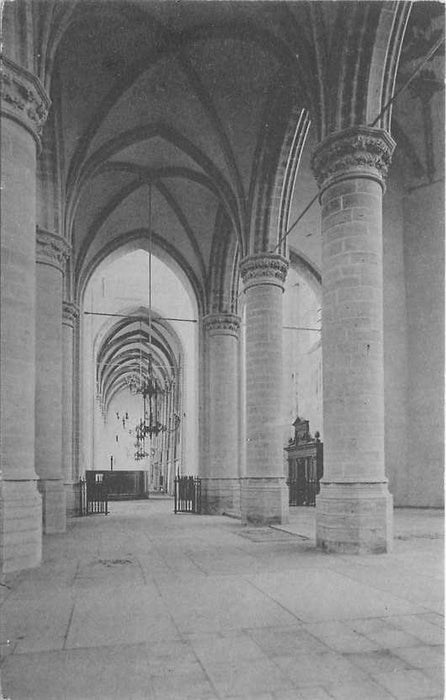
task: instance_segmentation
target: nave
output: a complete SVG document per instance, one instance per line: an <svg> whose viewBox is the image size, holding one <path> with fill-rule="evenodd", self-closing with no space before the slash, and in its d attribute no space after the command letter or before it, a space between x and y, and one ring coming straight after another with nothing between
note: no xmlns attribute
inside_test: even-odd
<svg viewBox="0 0 446 700"><path fill-rule="evenodd" d="M401 509L395 510L395 544L393 554L353 557L322 553L314 548L314 509L295 509L287 526L242 528L237 520L218 516L173 514L172 499L154 498L148 501L112 503L110 515L72 520L67 534L44 537L44 562L40 568L7 577L2 592L2 679L4 695L12 700L248 700L422 700L442 698L443 631L442 602L443 521L440 511Z"/></svg>

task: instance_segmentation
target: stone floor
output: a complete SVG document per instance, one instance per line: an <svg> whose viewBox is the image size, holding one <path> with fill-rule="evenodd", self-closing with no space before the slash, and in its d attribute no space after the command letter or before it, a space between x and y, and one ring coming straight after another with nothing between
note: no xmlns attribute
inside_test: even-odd
<svg viewBox="0 0 446 700"><path fill-rule="evenodd" d="M293 509L290 525L283 528L242 528L237 519L172 513L172 501L155 499L145 502L115 503L109 516L93 516L72 521L67 534L47 537L44 544L45 563L38 569L8 577L2 584L1 638L3 694L12 700L167 700L198 699L283 700L370 700L443 698L443 540L443 513L438 511L396 510L395 545L392 555L366 556L327 555L314 549L314 509Z"/></svg>

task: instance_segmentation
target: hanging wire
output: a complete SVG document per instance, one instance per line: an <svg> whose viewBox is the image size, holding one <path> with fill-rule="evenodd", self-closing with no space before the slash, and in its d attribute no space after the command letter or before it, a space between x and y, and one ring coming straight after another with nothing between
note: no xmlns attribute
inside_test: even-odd
<svg viewBox="0 0 446 700"><path fill-rule="evenodd" d="M434 55L440 47L445 41L445 37L444 35L438 39L420 63L405 82L394 94L384 106L377 116L369 126L374 127L387 111L400 94L406 90L408 86L425 65ZM281 237L272 252L276 251L301 220L314 203L319 198L319 193L317 193L309 202L293 223Z"/></svg>
<svg viewBox="0 0 446 700"><path fill-rule="evenodd" d="M148 212L148 213L148 226L149 230L148 241L148 295L149 317L148 327L149 331L149 359L152 345L152 183L149 182Z"/></svg>
<svg viewBox="0 0 446 700"><path fill-rule="evenodd" d="M279 248L282 243L288 236L312 206L319 196L319 191L309 202L304 209L299 215L298 217L290 227L283 235L279 240L278 244L275 247L272 252L275 252Z"/></svg>
<svg viewBox="0 0 446 700"><path fill-rule="evenodd" d="M149 357L148 355L149 365L148 369L149 375L149 383L152 379L151 351L152 347L152 184L150 180L149 184L148 195L148 307L149 311L148 326ZM150 474L152 459L151 453L152 441L151 433L149 433L148 466L149 475ZM152 396L149 394L149 426L153 427L152 404ZM144 398L144 411L146 410L145 397ZM146 420L146 416L144 416L144 423Z"/></svg>
<svg viewBox="0 0 446 700"><path fill-rule="evenodd" d="M137 314L126 314L112 313L102 312L84 311L83 314L86 315L100 316L111 317L123 318L127 319L137 317ZM176 317L164 317L160 316L155 319L152 319L152 323L160 323L164 321L175 321L182 322L197 323L197 319L182 318Z"/></svg>
<svg viewBox="0 0 446 700"><path fill-rule="evenodd" d="M406 90L409 85L424 66L434 55L440 47L445 42L445 36L441 36L435 43L417 67L405 82L394 94L384 106L376 118L369 126L374 127L393 103L402 92Z"/></svg>
<svg viewBox="0 0 446 700"><path fill-rule="evenodd" d="M140 337L139 352L139 385L142 386L142 325L140 320L139 322L139 333Z"/></svg>

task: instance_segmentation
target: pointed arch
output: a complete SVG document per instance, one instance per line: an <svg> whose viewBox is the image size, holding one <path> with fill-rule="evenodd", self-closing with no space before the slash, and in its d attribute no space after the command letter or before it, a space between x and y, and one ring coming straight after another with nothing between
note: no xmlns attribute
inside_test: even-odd
<svg viewBox="0 0 446 700"><path fill-rule="evenodd" d="M89 258L86 256L81 267L77 271L74 292L77 303L81 307L86 287L96 268L108 257L112 260L123 253L135 250L139 248L148 252L149 246L149 240L148 229L140 228L123 233L115 238L112 242L104 245L96 254ZM179 277L186 289L191 292L191 298L199 313L205 308L205 290L203 285L187 262L174 247L170 245L161 237L154 232L152 236L152 244L153 254L165 263Z"/></svg>
<svg viewBox="0 0 446 700"><path fill-rule="evenodd" d="M309 116L307 110L301 107L296 94L288 93L284 95L283 90L277 89L270 103L270 117L266 119L258 155L251 202L251 219L248 244L245 254L277 251L277 247L288 226L290 208L298 167L310 124ZM286 247L284 243L279 246L282 254Z"/></svg>
<svg viewBox="0 0 446 700"><path fill-rule="evenodd" d="M238 285L234 285L234 277L237 266L239 245L231 223L225 214L224 210L220 209L217 215L212 245L211 255L207 285L207 313L237 313L238 305Z"/></svg>

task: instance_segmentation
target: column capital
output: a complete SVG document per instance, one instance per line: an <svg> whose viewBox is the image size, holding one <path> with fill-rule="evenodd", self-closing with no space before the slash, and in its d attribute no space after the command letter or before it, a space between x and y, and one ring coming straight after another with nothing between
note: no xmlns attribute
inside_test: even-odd
<svg viewBox="0 0 446 700"><path fill-rule="evenodd" d="M65 239L59 235L41 228L37 226L36 231L36 262L54 267L64 273L65 264L70 254L71 248Z"/></svg>
<svg viewBox="0 0 446 700"><path fill-rule="evenodd" d="M233 335L237 338L241 321L240 317L234 314L221 312L222 313L215 313L209 314L203 317L203 324L204 330L213 335Z"/></svg>
<svg viewBox="0 0 446 700"><path fill-rule="evenodd" d="M79 307L75 303L68 301L64 300L62 305L63 313L63 324L69 326L74 327L75 324L79 316Z"/></svg>
<svg viewBox="0 0 446 700"><path fill-rule="evenodd" d="M331 185L342 180L351 178L364 177L377 181L383 188L396 143L387 131L366 126L358 126L346 129L330 135L315 149L312 159L312 169L316 180L322 192Z"/></svg>
<svg viewBox="0 0 446 700"><path fill-rule="evenodd" d="M264 252L266 253L259 253L247 256L240 262L240 272L244 285L245 292L250 287L260 285L272 285L280 287L283 291L289 264L288 260L279 254Z"/></svg>
<svg viewBox="0 0 446 700"><path fill-rule="evenodd" d="M19 123L30 132L40 148L40 136L50 108L51 102L39 79L34 74L7 58L2 56L0 68L0 95L1 115L9 118Z"/></svg>

